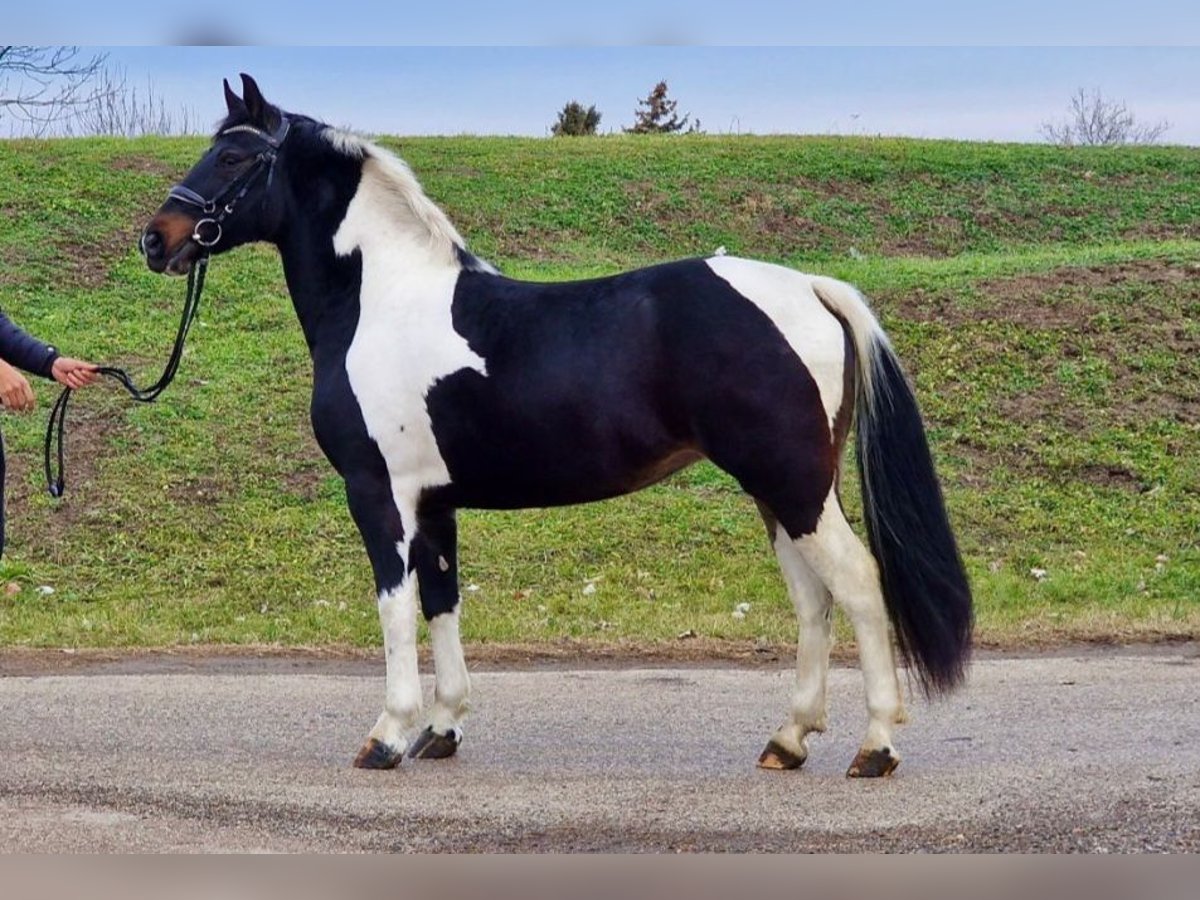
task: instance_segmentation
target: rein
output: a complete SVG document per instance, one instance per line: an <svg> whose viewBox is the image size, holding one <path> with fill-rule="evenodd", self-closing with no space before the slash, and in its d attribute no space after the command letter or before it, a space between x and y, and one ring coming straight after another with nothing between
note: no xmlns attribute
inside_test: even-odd
<svg viewBox="0 0 1200 900"><path fill-rule="evenodd" d="M136 402L153 402L175 378L182 357L185 341L198 311L208 260L206 255L199 258L189 270L187 294L173 348L165 368L157 381L146 389L138 388L124 369L112 366L100 366L95 370L100 374L117 380ZM51 410L44 442L44 460L47 489L51 497L62 497L65 492L65 456L64 449L67 408L73 389L65 387L56 400ZM0 436L0 557L4 551L6 518L5 501L6 463L2 436ZM52 472L52 452L57 445L57 475Z"/></svg>
<svg viewBox="0 0 1200 900"><path fill-rule="evenodd" d="M208 261L206 254L198 258L189 270L187 292L174 344L166 365L158 380L146 388L139 388L124 369L113 366L100 366L96 371L101 375L112 378L122 385L134 401L144 403L153 402L174 380L181 360L187 336L198 312ZM47 490L52 497L59 498L65 494L65 457L64 448L67 406L74 389L66 387L59 395L51 410L44 442L44 461ZM52 454L56 444L57 450L57 475L52 468Z"/></svg>

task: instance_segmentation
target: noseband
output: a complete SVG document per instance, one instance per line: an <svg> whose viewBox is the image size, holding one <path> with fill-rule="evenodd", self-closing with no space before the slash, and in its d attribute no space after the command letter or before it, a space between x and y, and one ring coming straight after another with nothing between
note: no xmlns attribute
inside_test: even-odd
<svg viewBox="0 0 1200 900"><path fill-rule="evenodd" d="M191 239L202 248L209 249L219 242L223 233L222 224L248 192L258 178L265 170L267 177L267 188L271 184L279 150L290 130L290 121L284 116L279 127L274 133L268 133L249 125L236 125L217 134L218 139L232 133L243 132L251 133L263 140L268 146L257 154L251 167L236 178L215 198L209 199L181 183L175 185L169 190L168 199L173 199L199 208L204 216L195 223Z"/></svg>

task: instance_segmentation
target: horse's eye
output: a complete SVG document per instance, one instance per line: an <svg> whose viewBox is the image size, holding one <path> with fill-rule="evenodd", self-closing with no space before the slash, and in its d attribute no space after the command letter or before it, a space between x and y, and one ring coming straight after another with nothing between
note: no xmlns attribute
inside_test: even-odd
<svg viewBox="0 0 1200 900"><path fill-rule="evenodd" d="M234 166L242 162L244 158L243 154L233 150L226 150L221 152L218 158L219 164L223 166Z"/></svg>

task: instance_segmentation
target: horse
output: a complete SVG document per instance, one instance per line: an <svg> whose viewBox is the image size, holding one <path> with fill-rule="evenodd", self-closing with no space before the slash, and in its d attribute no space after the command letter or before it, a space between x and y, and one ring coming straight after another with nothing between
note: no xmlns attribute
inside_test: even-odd
<svg viewBox="0 0 1200 900"><path fill-rule="evenodd" d="M275 245L312 361L311 421L317 443L344 483L347 501L373 570L387 671L383 709L353 762L357 768L391 769L403 760L449 758L461 744L470 686L460 637L456 510L546 507L597 501L645 488L703 457L731 475L758 506L800 624L790 716L770 737L757 762L763 769L794 770L806 762L809 734L824 731L833 603L847 612L858 648L868 716L867 734L846 773L854 778L888 776L901 761L891 734L907 718L892 638L926 695L943 694L963 681L973 623L971 596L914 395L889 340L857 289L840 281L724 254L669 262L592 280L542 284L510 279L476 256L401 159L371 141L267 102L254 79L242 74L242 97L223 82L227 112L209 148L148 221L140 239L146 262L155 273L184 274L201 258L256 241ZM839 496L840 465L853 423L869 550L848 524ZM427 620L436 680L432 708L424 719L417 653L418 611Z"/></svg>

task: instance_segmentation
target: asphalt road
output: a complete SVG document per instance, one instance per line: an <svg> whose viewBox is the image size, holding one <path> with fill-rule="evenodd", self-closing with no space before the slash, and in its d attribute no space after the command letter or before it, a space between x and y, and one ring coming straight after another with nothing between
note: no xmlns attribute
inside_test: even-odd
<svg viewBox="0 0 1200 900"><path fill-rule="evenodd" d="M1028 658L989 658L975 662L967 689L939 703L912 702L912 723L897 734L904 761L894 777L878 782L843 777L865 724L859 673L842 667L831 674L831 732L813 739L810 759L801 772L759 772L753 762L787 706L791 673L785 669L683 668L497 671L474 672L474 706L463 748L454 760L410 762L395 772L357 772L348 765L375 716L383 685L379 664L227 660L118 663L84 670L0 678L0 849L8 851L794 851L1013 850L1090 852L1200 850L1200 645L1180 645L1165 649L1086 651Z"/></svg>

